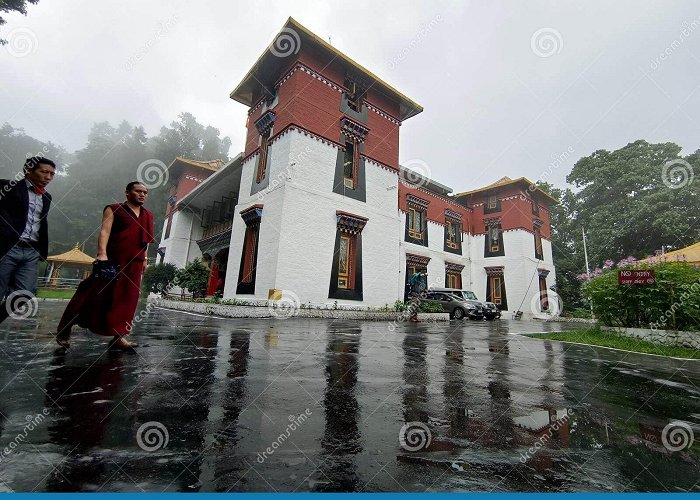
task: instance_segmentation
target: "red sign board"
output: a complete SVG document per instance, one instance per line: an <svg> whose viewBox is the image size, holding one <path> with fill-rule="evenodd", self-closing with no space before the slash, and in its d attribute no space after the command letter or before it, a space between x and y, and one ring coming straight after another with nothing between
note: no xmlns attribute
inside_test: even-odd
<svg viewBox="0 0 700 500"><path fill-rule="evenodd" d="M656 283L654 270L618 270L618 285L651 285Z"/></svg>

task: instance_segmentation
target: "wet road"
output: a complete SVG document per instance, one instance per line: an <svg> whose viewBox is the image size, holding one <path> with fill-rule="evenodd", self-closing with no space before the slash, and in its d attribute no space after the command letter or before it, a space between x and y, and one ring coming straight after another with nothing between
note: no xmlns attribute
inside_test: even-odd
<svg viewBox="0 0 700 500"><path fill-rule="evenodd" d="M133 335L141 345L137 354L107 354L104 339L76 330L72 348L65 356L56 352L50 335L65 304L43 302L37 318L0 324L0 491L578 491L697 491L700 478L700 445L686 446L700 419L700 364L521 337L512 333L567 328L572 326L507 321L436 324L399 324L393 333L386 323L296 319L278 320L225 320L156 309L145 312ZM666 427L670 422L681 420L686 427ZM668 451L675 444L685 449Z"/></svg>

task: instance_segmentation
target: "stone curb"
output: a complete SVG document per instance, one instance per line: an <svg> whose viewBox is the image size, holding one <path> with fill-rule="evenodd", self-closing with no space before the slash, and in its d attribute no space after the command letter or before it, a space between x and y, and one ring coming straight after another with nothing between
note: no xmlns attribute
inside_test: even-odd
<svg viewBox="0 0 700 500"><path fill-rule="evenodd" d="M273 318L284 319L292 317L299 318L315 318L338 319L398 322L408 321L408 315L396 312L381 312L354 310L332 309L296 309L278 308L266 306L245 306L189 302L157 299L150 302L158 307L207 315L219 316L229 318ZM449 313L418 313L418 321L429 322L449 321Z"/></svg>
<svg viewBox="0 0 700 500"><path fill-rule="evenodd" d="M602 330L614 332L626 337L635 338L663 345L685 347L700 350L700 332L664 330L659 330L635 328L614 327L602 326Z"/></svg>

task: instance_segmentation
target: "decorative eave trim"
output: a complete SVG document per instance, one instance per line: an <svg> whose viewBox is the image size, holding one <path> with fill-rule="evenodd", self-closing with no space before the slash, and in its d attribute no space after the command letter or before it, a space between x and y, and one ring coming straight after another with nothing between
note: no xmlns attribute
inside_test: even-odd
<svg viewBox="0 0 700 500"><path fill-rule="evenodd" d="M339 231L350 234L357 234L361 233L369 219L361 216L341 211L336 211L336 217L337 227Z"/></svg>
<svg viewBox="0 0 700 500"><path fill-rule="evenodd" d="M440 195L415 185L411 184L400 178L399 177L399 182L403 185L412 190L415 190L426 194L437 199L439 199L445 202L461 209L469 212L473 212L473 209L470 207L466 207L455 201L449 198Z"/></svg>
<svg viewBox="0 0 700 500"><path fill-rule="evenodd" d="M449 262L445 262L445 267L446 271L451 272L456 272L461 273L465 267L465 265L458 264Z"/></svg>
<svg viewBox="0 0 700 500"><path fill-rule="evenodd" d="M293 123L290 124L270 138L268 145L272 145L277 140L292 131L296 131L300 133L332 147L340 149L344 149L343 145L315 134L300 126ZM373 163L379 167L390 171L394 173L398 173L399 169L383 163L365 155L361 155L361 158L368 162ZM242 159L242 164L244 164L254 156L259 153L259 147L258 147Z"/></svg>
<svg viewBox="0 0 700 500"><path fill-rule="evenodd" d="M240 215L248 227L260 223L263 211L263 204L256 204L240 212Z"/></svg>
<svg viewBox="0 0 700 500"><path fill-rule="evenodd" d="M260 135L264 135L271 129L274 124L276 114L273 110L268 110L255 122L255 126L257 129Z"/></svg>
<svg viewBox="0 0 700 500"><path fill-rule="evenodd" d="M430 257L414 254L406 253L406 264L414 264L423 266L427 266L432 257Z"/></svg>
<svg viewBox="0 0 700 500"><path fill-rule="evenodd" d="M431 218L426 214L426 222L434 224L438 226L445 227L446 225L444 221L438 221L434 220ZM467 230L466 225L460 222L461 229L461 233L466 234L472 234ZM402 214L406 214L407 212L408 211L401 209L400 206L398 210Z"/></svg>
<svg viewBox="0 0 700 500"><path fill-rule="evenodd" d="M501 224L502 220L502 219L501 215L497 217L487 217L483 218L483 221L486 226L489 226Z"/></svg>
<svg viewBox="0 0 700 500"><path fill-rule="evenodd" d="M462 220L462 214L456 212L449 209L445 209L445 216L449 218L453 219L459 222L463 221Z"/></svg>
<svg viewBox="0 0 700 500"><path fill-rule="evenodd" d="M537 269L538 275L538 277L542 277L546 278L550 272L551 271L546 269L540 268Z"/></svg>
<svg viewBox="0 0 700 500"><path fill-rule="evenodd" d="M342 117L340 120L340 127L342 132L348 137L358 142L364 142L369 130L368 128L354 121L347 117Z"/></svg>
<svg viewBox="0 0 700 500"><path fill-rule="evenodd" d="M388 113L375 106L364 100L364 103L367 105L368 109L376 113L396 125L400 126L401 122L399 119L394 117Z"/></svg>
<svg viewBox="0 0 700 500"><path fill-rule="evenodd" d="M282 76L278 82L274 85L275 89L279 87L287 81L296 71L300 70L316 79L340 93L346 92L348 89L343 85L337 83L323 76L314 70L300 62L297 62L286 74ZM375 105L371 104L365 99L363 99L364 104L372 111L400 127L402 121ZM256 108L261 105L265 98L261 98L261 100L256 104Z"/></svg>
<svg viewBox="0 0 700 500"><path fill-rule="evenodd" d="M416 196L411 194L406 194L406 203L408 207L422 209L427 209L430 202L429 200L425 200Z"/></svg>
<svg viewBox="0 0 700 500"><path fill-rule="evenodd" d="M543 221L539 219L535 219L534 221L533 219L533 225L537 228L541 228L543 225Z"/></svg>
<svg viewBox="0 0 700 500"><path fill-rule="evenodd" d="M297 62L286 74L282 76L278 82L274 85L275 89L279 87L287 81L296 71L300 70L318 80L337 91L341 93L346 91L345 87L323 76L314 70L300 62Z"/></svg>
<svg viewBox="0 0 700 500"><path fill-rule="evenodd" d="M485 266L484 269L487 275L487 276L498 275L502 275L504 272L504 266Z"/></svg>

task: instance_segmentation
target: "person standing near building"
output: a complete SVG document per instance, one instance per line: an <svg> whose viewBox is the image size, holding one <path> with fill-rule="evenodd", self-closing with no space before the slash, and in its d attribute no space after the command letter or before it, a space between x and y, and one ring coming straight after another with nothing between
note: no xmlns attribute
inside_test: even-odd
<svg viewBox="0 0 700 500"><path fill-rule="evenodd" d="M422 295L425 291L427 284L427 274L423 272L416 272L410 277L409 284L410 287L409 294L410 299L409 304L409 309L410 313L409 320L412 322L419 322L417 317L420 306L420 300Z"/></svg>
<svg viewBox="0 0 700 500"><path fill-rule="evenodd" d="M51 203L51 196L45 189L55 176L56 166L54 162L46 158L36 156L26 160L23 169L24 177L19 180L0 179L0 301L0 323L15 313L22 303L33 298L36 293L36 289L39 259L44 260L48 254L48 226L47 217Z"/></svg>
<svg viewBox="0 0 700 500"><path fill-rule="evenodd" d="M148 195L146 186L138 182L131 182L125 187L126 202L109 205L104 208L98 243L96 269L114 268L116 276L109 279L98 278L93 270L93 275L83 282L65 310L58 327L56 338L57 343L67 349L70 344L70 329L76 324L102 336L113 336L110 348L132 350L138 345L124 338L131 333L134 315L140 294L142 276L147 264L146 255L148 244L154 241L153 214L143 206Z"/></svg>

